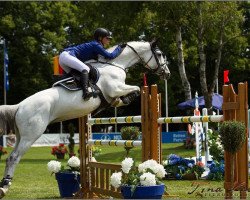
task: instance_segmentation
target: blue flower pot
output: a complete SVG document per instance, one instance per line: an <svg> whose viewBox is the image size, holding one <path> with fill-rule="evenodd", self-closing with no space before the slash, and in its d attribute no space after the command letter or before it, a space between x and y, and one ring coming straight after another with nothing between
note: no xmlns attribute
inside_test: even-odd
<svg viewBox="0 0 250 200"><path fill-rule="evenodd" d="M130 186L122 186L121 188L121 192L125 200L126 199L161 199L163 194L164 194L165 185L163 184L159 185L151 186L137 186L133 194L132 194Z"/></svg>
<svg viewBox="0 0 250 200"><path fill-rule="evenodd" d="M79 187L80 181L80 176L78 173L77 175L73 173L69 172L59 172L55 174L56 179L58 183L59 190L61 198L69 197L73 197L73 194L80 190L80 185Z"/></svg>

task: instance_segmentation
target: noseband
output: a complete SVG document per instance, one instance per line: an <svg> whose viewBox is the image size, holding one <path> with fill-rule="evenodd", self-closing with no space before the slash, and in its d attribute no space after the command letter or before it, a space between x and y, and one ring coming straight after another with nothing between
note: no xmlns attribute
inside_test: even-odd
<svg viewBox="0 0 250 200"><path fill-rule="evenodd" d="M151 45L151 50L152 54L150 58L149 58L147 62L144 61L135 49L131 46L127 44L128 48L129 46L139 58L141 61L146 67L147 68L151 70L152 72L157 74L160 70L162 66L166 65L167 62L165 62L162 64L159 63L159 59L157 57L156 52L157 50L160 51L158 48L153 48ZM156 69L152 69L148 64L151 60L153 57L153 55L155 59L157 64L157 68Z"/></svg>

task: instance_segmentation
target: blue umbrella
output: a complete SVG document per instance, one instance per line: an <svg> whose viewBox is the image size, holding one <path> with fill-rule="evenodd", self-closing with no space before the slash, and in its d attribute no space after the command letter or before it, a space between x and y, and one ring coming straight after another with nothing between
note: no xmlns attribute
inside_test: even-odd
<svg viewBox="0 0 250 200"><path fill-rule="evenodd" d="M217 109L222 110L223 96L222 96L218 94L214 93L212 99L212 105L214 109ZM179 109L183 109L182 110L189 108L195 108L195 98L193 98L193 99L183 102L177 105ZM200 96L199 98L198 96L198 100L199 106L200 108L204 108L205 106L204 96Z"/></svg>

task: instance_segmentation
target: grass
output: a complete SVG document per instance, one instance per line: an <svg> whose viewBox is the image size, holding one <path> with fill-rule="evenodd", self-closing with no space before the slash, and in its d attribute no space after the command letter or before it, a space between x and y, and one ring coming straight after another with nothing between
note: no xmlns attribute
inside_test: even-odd
<svg viewBox="0 0 250 200"><path fill-rule="evenodd" d="M50 154L51 148L49 147L33 147L26 153L17 166L11 187L5 198L8 199L59 199L60 197L57 183L54 176L51 176L47 169L47 164L50 160L55 159L53 155ZM224 195L223 182L212 181L212 182L201 180L195 181L186 181L168 180L164 181L167 188L167 192L174 198L191 198L200 199L201 196L210 198L212 197ZM112 148L108 147L100 147L102 151L101 155L97 157L97 160L101 162L119 163L124 159L125 153L123 147L116 147ZM163 149L163 160L168 155L172 153L185 157L191 157L195 155L195 150L187 150L182 147L181 144L163 144L162 151ZM141 159L141 148L133 148L131 152L130 156L134 158L138 164ZM5 154L0 162L0 173L4 173L5 162L3 161L6 157ZM7 148L8 153L10 153L12 149L11 148ZM62 163L66 163L65 159Z"/></svg>

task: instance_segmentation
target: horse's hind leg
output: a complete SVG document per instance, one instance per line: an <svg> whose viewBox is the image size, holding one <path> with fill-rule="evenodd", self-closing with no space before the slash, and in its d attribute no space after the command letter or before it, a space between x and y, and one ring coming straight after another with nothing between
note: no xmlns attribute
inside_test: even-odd
<svg viewBox="0 0 250 200"><path fill-rule="evenodd" d="M19 162L21 158L36 140L42 135L46 128L48 123L30 123L28 127L26 126L20 126L18 127L20 139L19 143L15 145L17 146L15 148L12 152L11 155L7 158L6 162L6 166L4 176L0 184L0 198L4 196L11 184L11 181L13 177L15 168L16 166Z"/></svg>

